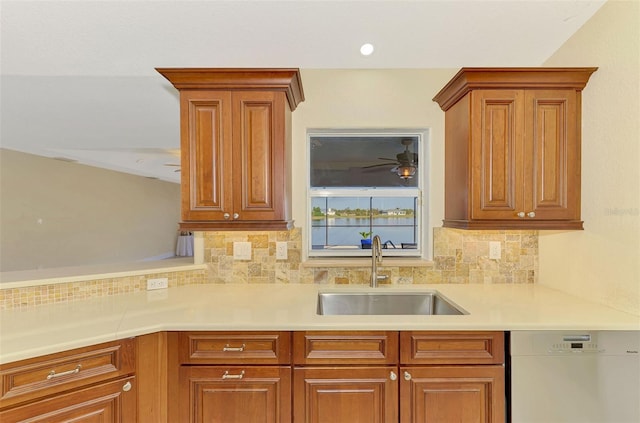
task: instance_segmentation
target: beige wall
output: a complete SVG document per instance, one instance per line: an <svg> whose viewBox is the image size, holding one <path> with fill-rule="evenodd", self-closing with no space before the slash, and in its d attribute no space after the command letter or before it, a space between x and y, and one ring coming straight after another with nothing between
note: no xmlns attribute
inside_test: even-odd
<svg viewBox="0 0 640 423"><path fill-rule="evenodd" d="M397 69L321 70L305 69L301 71L306 100L294 111L292 122L294 168L292 172L293 178L293 216L296 226L303 228L304 240L307 236L305 227L307 169L306 128L430 128L428 190L429 201L426 205L430 222L427 226L441 226L444 210L444 114L432 98L449 80L458 69Z"/></svg>
<svg viewBox="0 0 640 423"><path fill-rule="evenodd" d="M640 2L609 0L592 18L551 57L545 62L543 66L598 66L583 94L582 181L582 213L585 231L554 234L540 233L539 246L540 274L539 282L545 285L545 280L562 281L553 287L627 311L640 314L640 83Z"/></svg>
<svg viewBox="0 0 640 423"><path fill-rule="evenodd" d="M129 262L157 256L172 255L175 251L180 200L179 185L127 174L31 155L0 148L0 271L8 271L105 263Z"/></svg>

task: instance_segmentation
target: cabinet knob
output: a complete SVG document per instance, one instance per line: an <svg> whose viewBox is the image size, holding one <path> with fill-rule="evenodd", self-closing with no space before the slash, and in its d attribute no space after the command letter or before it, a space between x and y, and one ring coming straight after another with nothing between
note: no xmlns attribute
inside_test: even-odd
<svg viewBox="0 0 640 423"><path fill-rule="evenodd" d="M233 218L234 220L239 218L239 214L238 213L234 213L233 216Z"/></svg>
<svg viewBox="0 0 640 423"><path fill-rule="evenodd" d="M123 385L122 390L125 392L131 391L132 385L130 381L128 381Z"/></svg>
<svg viewBox="0 0 640 423"><path fill-rule="evenodd" d="M397 380L397 376L395 372L394 371L390 371L390 380L394 381Z"/></svg>
<svg viewBox="0 0 640 423"><path fill-rule="evenodd" d="M528 212L527 215L530 218L535 218L536 215L535 212L531 211L532 212Z"/></svg>
<svg viewBox="0 0 640 423"><path fill-rule="evenodd" d="M523 212L518 212L517 215L519 218L523 218L525 217L525 213Z"/></svg>
<svg viewBox="0 0 640 423"><path fill-rule="evenodd" d="M403 376L406 381L408 381L412 379L412 377L410 373L406 371L405 370Z"/></svg>
<svg viewBox="0 0 640 423"><path fill-rule="evenodd" d="M230 214L228 213L224 213L224 214L223 216L225 220L228 220L230 218Z"/></svg>

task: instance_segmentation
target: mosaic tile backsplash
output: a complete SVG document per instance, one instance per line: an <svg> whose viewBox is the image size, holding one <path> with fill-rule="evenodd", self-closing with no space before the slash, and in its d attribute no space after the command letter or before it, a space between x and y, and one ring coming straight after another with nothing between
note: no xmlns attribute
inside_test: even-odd
<svg viewBox="0 0 640 423"><path fill-rule="evenodd" d="M146 280L152 278L167 278L169 288L179 286L207 283L206 270L190 270L173 272L151 273L142 275L119 277L35 286L16 288L0 289L0 310L22 308L46 304L63 303L85 299L137 292L146 291Z"/></svg>
<svg viewBox="0 0 640 423"><path fill-rule="evenodd" d="M361 268L353 263L340 267L339 263L329 266L316 265L312 261L302 262L302 236L299 227L288 231L242 232L208 232L204 234L204 258L209 270L194 270L121 277L9 289L0 289L0 309L11 309L74 301L90 298L142 291L146 290L146 279L151 278L168 277L170 287L208 283L302 283L333 284L368 284L370 275L370 261L364 260ZM393 260L385 259L378 273L389 277L380 284L495 283L537 283L538 265L538 231L473 231L442 228L433 228L433 261L419 263L413 266L393 265ZM252 260L233 260L233 242L248 242L252 244ZM275 246L278 241L287 242L288 260L276 260ZM502 259L489 259L489 245L491 241L501 242Z"/></svg>

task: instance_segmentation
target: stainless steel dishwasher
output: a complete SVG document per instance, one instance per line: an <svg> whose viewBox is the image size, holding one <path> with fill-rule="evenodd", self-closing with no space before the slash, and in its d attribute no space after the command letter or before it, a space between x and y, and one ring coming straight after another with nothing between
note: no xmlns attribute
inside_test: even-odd
<svg viewBox="0 0 640 423"><path fill-rule="evenodd" d="M565 331L512 331L510 339L511 369L511 418L514 423L640 423L640 331Z"/></svg>

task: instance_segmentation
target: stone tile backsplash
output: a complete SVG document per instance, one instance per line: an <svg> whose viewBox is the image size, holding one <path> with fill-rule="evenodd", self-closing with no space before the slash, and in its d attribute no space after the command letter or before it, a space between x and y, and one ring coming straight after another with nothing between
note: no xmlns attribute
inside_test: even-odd
<svg viewBox="0 0 640 423"><path fill-rule="evenodd" d="M433 228L433 261L399 266L393 264L393 259L387 259L379 270L380 274L390 276L385 283L392 284L448 283L536 283L538 264L538 231L474 231L443 228ZM370 263L364 260L361 268L352 264L341 267L338 263L328 266L316 265L311 260L305 263L301 262L302 242L301 229L295 228L290 231L248 232L207 232L204 239L204 258L209 267L209 281L215 283L306 283L329 284L368 284L370 272ZM252 260L233 260L233 242L252 242ZM288 260L275 260L275 244L278 240L288 242ZM489 241L501 242L502 259L489 259Z"/></svg>
<svg viewBox="0 0 640 423"><path fill-rule="evenodd" d="M320 263L302 262L302 236L299 227L288 231L242 232L208 232L204 234L204 256L208 269L151 274L16 288L2 289L0 284L0 309L12 309L142 291L146 290L146 278L168 277L169 287L208 283L267 283L368 284L370 275L370 261L362 260L362 266L352 260L343 266L337 261L328 265L325 259ZM381 284L494 283L537 283L538 265L538 231L476 231L433 228L433 260L428 262L417 262L411 265L394 265L392 259L386 259L379 269L379 274L390 276ZM252 243L252 260L233 260L233 243L239 241ZM278 241L288 242L288 260L276 260L275 246ZM501 242L502 259L489 259L489 241Z"/></svg>

